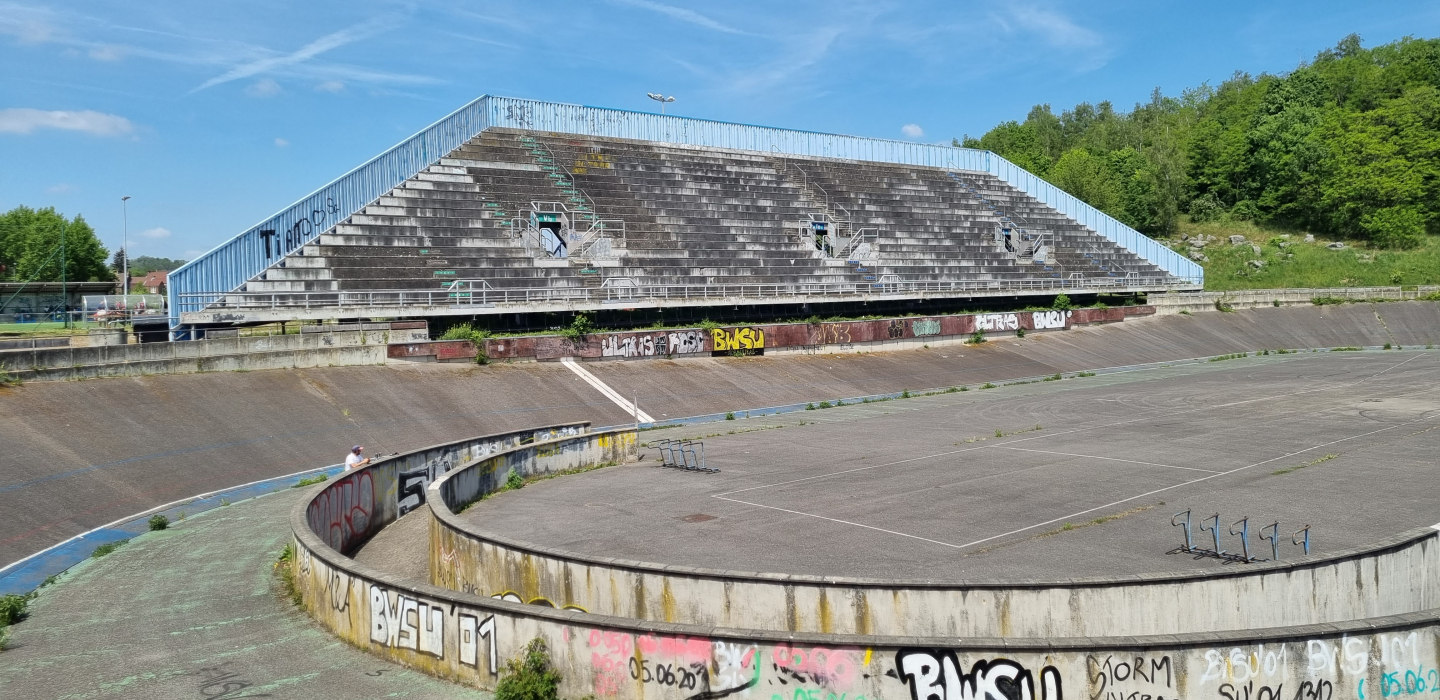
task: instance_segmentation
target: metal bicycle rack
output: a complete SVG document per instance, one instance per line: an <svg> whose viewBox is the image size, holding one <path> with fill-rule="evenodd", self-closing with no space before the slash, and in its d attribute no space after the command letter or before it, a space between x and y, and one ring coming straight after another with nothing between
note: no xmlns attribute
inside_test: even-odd
<svg viewBox="0 0 1440 700"><path fill-rule="evenodd" d="M1280 559L1280 544L1278 538L1280 523L1276 521L1261 528L1257 536L1263 541L1269 541L1272 551L1272 558L1254 557L1250 549L1249 525L1250 517L1246 516L1230 525L1229 534L1240 538L1241 554L1224 551L1221 545L1220 516L1216 513L1199 522L1198 529L1202 532L1210 532L1213 540L1213 549L1195 546L1191 524L1191 509L1172 515L1171 526L1183 528L1184 544L1166 554L1186 553L1194 555L1198 559L1210 557L1220 559L1224 563L1253 563ZM1310 524L1292 534L1292 544L1303 547L1304 554L1310 554Z"/></svg>
<svg viewBox="0 0 1440 700"><path fill-rule="evenodd" d="M703 441L660 439L651 444L661 453L662 466L685 470L712 473L720 472L719 468L707 468L705 461Z"/></svg>

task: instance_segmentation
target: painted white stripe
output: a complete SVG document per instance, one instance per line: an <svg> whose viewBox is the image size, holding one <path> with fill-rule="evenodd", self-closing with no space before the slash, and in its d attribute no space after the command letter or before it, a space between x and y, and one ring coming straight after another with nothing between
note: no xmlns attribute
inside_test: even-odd
<svg viewBox="0 0 1440 700"><path fill-rule="evenodd" d="M627 400L577 363L571 357L561 358L561 363L615 404L635 417L637 421L644 423L654 423L654 419L648 414L638 409L636 405Z"/></svg>

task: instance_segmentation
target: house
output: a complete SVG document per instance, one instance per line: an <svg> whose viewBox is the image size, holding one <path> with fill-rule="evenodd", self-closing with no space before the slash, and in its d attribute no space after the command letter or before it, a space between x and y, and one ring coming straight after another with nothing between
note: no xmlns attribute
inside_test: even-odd
<svg viewBox="0 0 1440 700"><path fill-rule="evenodd" d="M143 276L132 277L129 292L136 294L144 293L153 294L164 294L167 281L168 271L152 271Z"/></svg>

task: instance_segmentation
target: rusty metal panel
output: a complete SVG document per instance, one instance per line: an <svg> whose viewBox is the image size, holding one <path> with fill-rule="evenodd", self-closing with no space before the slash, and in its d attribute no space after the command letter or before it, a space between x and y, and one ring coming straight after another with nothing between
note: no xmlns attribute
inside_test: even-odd
<svg viewBox="0 0 1440 700"><path fill-rule="evenodd" d="M1156 311L1155 307L1151 305L1140 305L1138 306L1132 306L1122 307L1125 317L1136 316L1154 315Z"/></svg>
<svg viewBox="0 0 1440 700"><path fill-rule="evenodd" d="M470 340L451 340L449 341L436 341L431 344L435 349L437 360L461 359L471 359L477 356L476 346Z"/></svg>
<svg viewBox="0 0 1440 700"><path fill-rule="evenodd" d="M416 342L418 343L390 344L387 347L387 358L400 359L418 357L425 357L434 356L436 353L432 343L426 342Z"/></svg>
<svg viewBox="0 0 1440 700"><path fill-rule="evenodd" d="M812 340L812 324L778 324L762 327L766 335L766 346L772 348L779 348L802 347L815 344Z"/></svg>
<svg viewBox="0 0 1440 700"><path fill-rule="evenodd" d="M393 330L406 330L427 329L429 324L425 321L404 321L400 322L391 322L388 327Z"/></svg>

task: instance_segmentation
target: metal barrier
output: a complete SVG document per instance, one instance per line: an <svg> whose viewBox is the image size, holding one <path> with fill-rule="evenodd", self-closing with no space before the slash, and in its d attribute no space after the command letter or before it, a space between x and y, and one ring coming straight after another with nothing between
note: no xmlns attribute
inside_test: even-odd
<svg viewBox="0 0 1440 700"><path fill-rule="evenodd" d="M197 311L240 287L269 267L439 160L489 127L499 127L803 156L870 161L990 173L1083 224L1188 283L1203 284L1203 271L1198 265L995 154L981 150L775 128L484 95L315 192L174 271L168 276L172 314Z"/></svg>
<svg viewBox="0 0 1440 700"><path fill-rule="evenodd" d="M855 298L867 295L1011 293L1088 292L1152 291L1165 283L1147 284L1141 279L1106 278L904 282L885 274L876 282L708 285L638 285L633 282L595 287L492 288L482 280L457 280L437 289L405 290L282 292L235 292L218 295L221 299L208 304L208 311L347 309L414 307L487 308L503 304L531 304L551 302L587 302L600 305L620 302L799 298L834 297L838 299ZM208 299L217 295L207 293L194 296Z"/></svg>
<svg viewBox="0 0 1440 700"><path fill-rule="evenodd" d="M697 471L711 473L719 473L719 468L708 468L705 462L704 441L661 439L656 441L653 445L661 454L662 466L691 471Z"/></svg>
<svg viewBox="0 0 1440 700"><path fill-rule="evenodd" d="M1214 549L1195 546L1191 526L1191 509L1172 515L1171 526L1182 527L1185 543L1167 554L1183 553L1195 555L1195 559L1216 558L1226 564L1235 563L1253 563L1280 560L1279 525L1277 521L1260 529L1259 538L1270 543L1273 557L1269 559L1253 556L1250 550L1249 527L1249 515L1229 525L1229 534L1240 538L1241 554L1228 552L1222 548L1220 538L1220 517L1217 513L1202 520L1198 527L1201 532L1210 531L1213 537ZM1292 545L1303 546L1304 555L1310 554L1310 524L1292 534ZM1299 539L1303 532L1303 541Z"/></svg>

